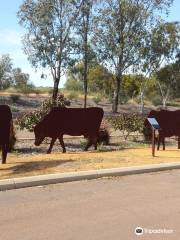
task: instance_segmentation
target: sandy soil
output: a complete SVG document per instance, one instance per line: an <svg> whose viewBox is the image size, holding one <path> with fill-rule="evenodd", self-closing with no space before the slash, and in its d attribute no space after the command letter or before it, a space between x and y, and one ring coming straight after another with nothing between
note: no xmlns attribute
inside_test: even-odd
<svg viewBox="0 0 180 240"><path fill-rule="evenodd" d="M77 171L99 169L113 168L122 167L152 164L174 162L180 162L180 150L177 150L174 146L169 148L165 151L160 151L156 152L156 157L151 157L151 148L146 146L133 148L128 149L126 148L116 151L109 151L107 150L83 152L82 151L74 152L69 152L65 154L58 152L54 152L51 154L39 153L35 152L31 154L23 154L16 152L8 155L7 164L3 165L0 164L0 179L16 177L37 175L41 174L56 173Z"/></svg>

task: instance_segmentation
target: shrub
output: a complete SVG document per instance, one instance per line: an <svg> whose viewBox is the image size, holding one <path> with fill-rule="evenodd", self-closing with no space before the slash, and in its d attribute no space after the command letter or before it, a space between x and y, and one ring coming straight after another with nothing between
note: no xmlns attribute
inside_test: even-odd
<svg viewBox="0 0 180 240"><path fill-rule="evenodd" d="M73 100L77 100L78 98L78 92L74 91L75 92L70 92L67 97L68 99Z"/></svg>
<svg viewBox="0 0 180 240"><path fill-rule="evenodd" d="M152 98L152 104L155 106L162 105L162 101L160 96L154 96L154 98Z"/></svg>
<svg viewBox="0 0 180 240"><path fill-rule="evenodd" d="M98 133L98 141L97 139L98 144L101 144L102 143L106 145L109 145L110 136L108 130L107 129L103 129L101 127Z"/></svg>
<svg viewBox="0 0 180 240"><path fill-rule="evenodd" d="M97 139L98 144L104 143L102 144L108 145L109 143L110 138L109 125L108 121L105 119L103 119L99 130L98 137L98 141Z"/></svg>
<svg viewBox="0 0 180 240"><path fill-rule="evenodd" d="M148 142L151 140L152 136L152 130L150 126L148 125L147 125L143 127L143 131L142 131L144 138L145 141Z"/></svg>
<svg viewBox="0 0 180 240"><path fill-rule="evenodd" d="M16 95L12 94L11 96L10 94L10 99L13 103L17 103L19 101L20 97L20 95Z"/></svg>
<svg viewBox="0 0 180 240"><path fill-rule="evenodd" d="M70 101L66 100L63 94L59 94L55 102L53 102L52 98L50 98L44 101L40 107L41 108L32 112L25 113L24 115L20 117L16 120L16 124L18 125L21 130L26 129L30 131L33 131L34 127L40 122L45 115L47 115L50 110L54 107L65 107L70 105Z"/></svg>
<svg viewBox="0 0 180 240"><path fill-rule="evenodd" d="M99 104L100 100L101 102L102 97L100 95L96 95L98 96L93 97L93 101L97 104Z"/></svg>
<svg viewBox="0 0 180 240"><path fill-rule="evenodd" d="M134 113L130 113L126 114L124 113L117 116L114 116L109 118L109 121L114 129L116 130L120 130L123 134L124 139L126 140L128 137L130 133L135 132L141 132L143 131L143 127L144 119L141 115Z"/></svg>

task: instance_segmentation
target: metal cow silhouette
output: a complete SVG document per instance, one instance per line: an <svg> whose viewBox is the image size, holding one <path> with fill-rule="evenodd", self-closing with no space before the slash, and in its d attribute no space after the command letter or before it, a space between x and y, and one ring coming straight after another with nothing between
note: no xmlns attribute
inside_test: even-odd
<svg viewBox="0 0 180 240"><path fill-rule="evenodd" d="M12 124L12 114L10 109L8 105L0 105L0 146L2 150L2 163L5 164L6 162L7 154L9 150L10 134L11 134Z"/></svg>
<svg viewBox="0 0 180 240"><path fill-rule="evenodd" d="M148 117L152 117L156 119L160 125L159 136L157 140L157 148L159 151L160 145L161 141L163 145L163 150L165 150L165 137L178 136L178 148L180 148L180 110L173 111L163 110L157 111L153 110L149 113ZM144 125L147 127L150 125L146 119Z"/></svg>
<svg viewBox="0 0 180 240"><path fill-rule="evenodd" d="M65 134L73 136L78 136L82 135L89 140L84 150L87 151L90 146L94 145L96 151L97 147L98 134L101 122L104 114L103 109L97 107L85 108L87 109L79 108L63 108L55 107L47 114L41 122L36 125L34 129L35 137L35 145L38 146L41 144L45 137L49 137L52 138L49 149L48 149L47 153L51 153L53 145L58 138L61 145L64 153L66 150L63 139L63 135Z"/></svg>

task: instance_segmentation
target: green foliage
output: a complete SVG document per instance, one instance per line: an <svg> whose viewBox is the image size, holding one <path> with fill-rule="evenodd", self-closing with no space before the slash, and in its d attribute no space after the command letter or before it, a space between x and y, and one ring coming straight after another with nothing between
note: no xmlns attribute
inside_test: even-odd
<svg viewBox="0 0 180 240"><path fill-rule="evenodd" d="M44 68L48 67L51 69L51 73L54 81L53 98L55 100L57 96L58 91L58 87L60 82L63 71L67 69L67 66L74 64L73 51L74 53L74 41L73 39L75 23L80 11L82 2L80 0L74 1L45 0L44 0L24 0L19 9L18 14L19 22L26 30L23 40L24 51L32 65L37 68L39 65Z"/></svg>
<svg viewBox="0 0 180 240"><path fill-rule="evenodd" d="M161 105L162 105L162 100L160 96L158 95L157 95L153 97L151 101L152 101L152 104L156 106Z"/></svg>
<svg viewBox="0 0 180 240"><path fill-rule="evenodd" d="M115 85L113 101L113 112L117 112L118 107L120 90L120 86L122 81L122 77L124 73L130 70L134 70L139 63L141 63L147 59L147 53L149 50L149 41L150 40L146 41L152 30L158 21L160 16L157 15L162 13L164 9L171 1L150 1L144 0L138 1L134 0L132 1L126 0L122 1L116 0L106 0L100 9L99 13L95 19L95 28L96 30L93 37L94 44L97 50L99 58L103 61L107 63L107 66L110 66L113 70L115 74Z"/></svg>
<svg viewBox="0 0 180 240"><path fill-rule="evenodd" d="M108 96L112 94L113 87L114 81L113 74L109 72L107 68L101 64L96 64L96 65L89 68L88 75L88 87L90 92L96 92L100 93L105 96Z"/></svg>
<svg viewBox="0 0 180 240"><path fill-rule="evenodd" d="M20 97L20 95L16 95L12 94L11 96L10 94L10 98L13 103L17 103L19 101Z"/></svg>
<svg viewBox="0 0 180 240"><path fill-rule="evenodd" d="M102 96L98 94L97 95L93 97L93 101L97 104L99 104L102 99Z"/></svg>
<svg viewBox="0 0 180 240"><path fill-rule="evenodd" d="M33 91L34 90L34 86L29 80L29 74L23 73L21 69L22 68L13 68L13 65L12 60L9 55L2 55L2 56L0 59L0 90L2 90L12 88L10 89L14 88L17 92L18 91L22 93L28 93Z"/></svg>
<svg viewBox="0 0 180 240"><path fill-rule="evenodd" d="M141 75L129 74L125 74L124 76L123 74L122 84L121 84L123 92L124 92L124 96L125 95L129 98L133 99L133 98L137 97L138 93L139 94L142 81L143 81L147 80Z"/></svg>
<svg viewBox="0 0 180 240"><path fill-rule="evenodd" d="M88 88L89 92L94 93L99 93L102 95L107 96L111 95L114 83L113 74L110 73L107 68L105 68L101 63L101 65L97 63L96 64L92 64L89 66L87 78L88 78ZM83 64L81 63L77 63L73 68L69 68L67 76L67 80L65 84L65 88L68 90L72 91L83 91L83 80L84 82L83 75Z"/></svg>
<svg viewBox="0 0 180 240"><path fill-rule="evenodd" d="M7 89L12 83L13 82L11 74L12 70L12 60L8 54L7 54L0 56L0 90Z"/></svg>
<svg viewBox="0 0 180 240"><path fill-rule="evenodd" d="M135 113L131 113L127 114L123 113L124 114L119 114L121 115L111 117L108 119L110 123L115 130L118 130L122 132L125 140L127 139L130 133L135 132L141 132L143 131L143 127L144 119L142 116Z"/></svg>
<svg viewBox="0 0 180 240"><path fill-rule="evenodd" d="M100 128L98 135L98 140L96 141L100 144L108 145L110 140L110 135L108 129L104 128Z"/></svg>
<svg viewBox="0 0 180 240"><path fill-rule="evenodd" d="M42 120L45 115L47 115L50 110L54 107L65 107L70 105L70 102L67 100L66 99L63 94L59 94L55 102L50 98L44 101L40 107L41 108L32 112L29 112L20 117L16 120L16 124L18 125L21 130L26 129L30 131L33 131L34 128L36 124L37 124Z"/></svg>
<svg viewBox="0 0 180 240"><path fill-rule="evenodd" d="M79 79L76 79L68 78L65 84L65 89L69 91L78 91L82 92L83 90L82 81L81 83Z"/></svg>
<svg viewBox="0 0 180 240"><path fill-rule="evenodd" d="M78 92L74 91L72 92L70 92L67 96L68 99L71 100L77 100L78 98Z"/></svg>

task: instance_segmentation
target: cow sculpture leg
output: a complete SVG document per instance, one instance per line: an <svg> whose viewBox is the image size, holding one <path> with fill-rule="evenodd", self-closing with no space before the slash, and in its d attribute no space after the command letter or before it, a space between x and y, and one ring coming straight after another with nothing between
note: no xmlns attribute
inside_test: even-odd
<svg viewBox="0 0 180 240"><path fill-rule="evenodd" d="M165 137L162 138L163 150L165 150Z"/></svg>
<svg viewBox="0 0 180 240"><path fill-rule="evenodd" d="M6 162L7 155L8 149L8 148L6 144L3 144L2 147L2 164L5 164Z"/></svg>
<svg viewBox="0 0 180 240"><path fill-rule="evenodd" d="M180 149L180 136L178 136L178 149Z"/></svg>
<svg viewBox="0 0 180 240"><path fill-rule="evenodd" d="M57 139L57 138L52 138L49 149L48 148L47 154L50 154L54 145L54 144ZM63 136L59 136L61 137L58 137L59 141L60 141L60 144L63 150L63 153L67 152L66 151L65 146L63 140Z"/></svg>
<svg viewBox="0 0 180 240"><path fill-rule="evenodd" d="M93 145L94 143L94 149L97 150L97 137L89 137L88 140L88 142L84 150L85 151L87 151L89 147Z"/></svg>
<svg viewBox="0 0 180 240"><path fill-rule="evenodd" d="M47 154L50 154L52 150L54 144L57 138L52 138L49 149L48 148Z"/></svg>
<svg viewBox="0 0 180 240"><path fill-rule="evenodd" d="M159 136L158 135L157 142L157 150L159 150L160 146L160 141L161 141Z"/></svg>
<svg viewBox="0 0 180 240"><path fill-rule="evenodd" d="M63 136L59 136L61 137L58 137L60 144L63 150L63 153L67 152L66 151L65 144L64 146Z"/></svg>
<svg viewBox="0 0 180 240"><path fill-rule="evenodd" d="M165 150L165 138L163 134L159 133L157 140L157 150L159 150L160 146L161 142L163 146L163 150Z"/></svg>

